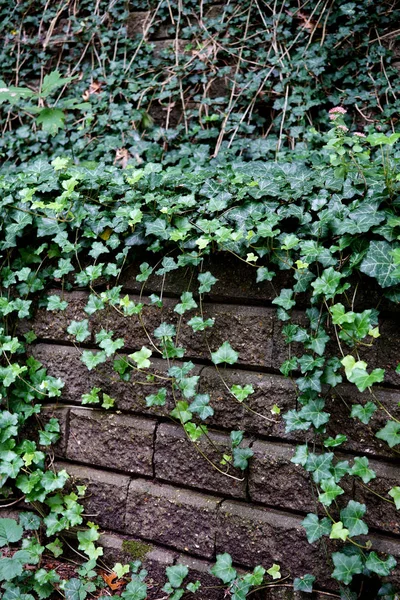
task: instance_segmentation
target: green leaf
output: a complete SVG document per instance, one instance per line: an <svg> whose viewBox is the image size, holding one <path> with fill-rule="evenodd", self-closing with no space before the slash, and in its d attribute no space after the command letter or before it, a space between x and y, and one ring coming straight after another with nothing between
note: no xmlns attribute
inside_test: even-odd
<svg viewBox="0 0 400 600"><path fill-rule="evenodd" d="M182 585L183 581L188 574L189 570L188 567L181 564L179 564L166 568L166 572L169 582L173 588L178 588Z"/></svg>
<svg viewBox="0 0 400 600"><path fill-rule="evenodd" d="M247 469L248 464L248 460L254 455L254 451L250 448L240 448L237 447L233 449L234 463L233 461L234 466L243 470Z"/></svg>
<svg viewBox="0 0 400 600"><path fill-rule="evenodd" d="M75 336L75 337L78 342L82 342L90 336L90 332L88 328L89 323L87 319L80 321L75 321L73 320L67 328L67 332L71 335Z"/></svg>
<svg viewBox="0 0 400 600"><path fill-rule="evenodd" d="M310 422L314 425L317 429L325 424L329 421L330 413L322 412L325 405L325 401L321 399L309 401L298 413L300 418Z"/></svg>
<svg viewBox="0 0 400 600"><path fill-rule="evenodd" d="M3 556L0 556L0 581L10 581L15 578L20 576L23 571L23 563L14 555L12 558Z"/></svg>
<svg viewBox="0 0 400 600"><path fill-rule="evenodd" d="M192 414L188 409L189 406L187 402L183 401L179 401L178 403L177 401L176 407L170 412L171 416L175 418L181 422L183 424L184 424L191 420L193 415Z"/></svg>
<svg viewBox="0 0 400 600"><path fill-rule="evenodd" d="M274 563L266 572L271 576L273 580L279 579L281 578L280 565Z"/></svg>
<svg viewBox="0 0 400 600"><path fill-rule="evenodd" d="M315 581L315 576L314 576L310 574L305 574L304 576L297 578L294 579L293 585L294 591L304 592L307 593L312 593L314 581Z"/></svg>
<svg viewBox="0 0 400 600"><path fill-rule="evenodd" d="M343 494L344 490L339 486L335 482L334 478L331 477L330 479L325 479L321 481L321 487L324 493L319 494L318 499L324 506L330 506L333 501L339 495Z"/></svg>
<svg viewBox="0 0 400 600"><path fill-rule="evenodd" d="M197 303L195 302L193 298L193 294L190 292L184 292L181 296L181 303L177 304L174 309L174 311L181 315L188 311L193 309L197 307Z"/></svg>
<svg viewBox="0 0 400 600"><path fill-rule="evenodd" d="M343 524L340 520L332 525L331 531L329 535L330 539L341 539L342 541L346 541L346 540L349 535L349 530L343 527Z"/></svg>
<svg viewBox="0 0 400 600"><path fill-rule="evenodd" d="M314 289L313 296L320 295L324 295L326 299L333 298L336 293L339 286L340 281L343 276L340 272L335 271L333 267L328 267L330 268L324 270L321 276L311 283L311 285Z"/></svg>
<svg viewBox="0 0 400 600"><path fill-rule="evenodd" d="M29 531L37 531L40 527L42 521L39 516L32 512L20 512L19 515L20 524L24 530ZM0 541L1 543L1 538Z"/></svg>
<svg viewBox="0 0 400 600"><path fill-rule="evenodd" d="M365 484L366 484L373 479L376 478L376 474L373 470L368 467L369 463L368 458L364 457L356 457L354 460L354 464L351 470L351 474L359 476Z"/></svg>
<svg viewBox="0 0 400 600"><path fill-rule="evenodd" d="M386 423L385 427L380 430L375 434L377 438L387 442L390 448L392 448L400 443L400 423L396 422L392 420L390 420Z"/></svg>
<svg viewBox="0 0 400 600"><path fill-rule="evenodd" d="M377 409L376 405L373 402L369 401L363 406L359 404L353 405L351 411L351 418L358 418L363 424L368 424L372 416Z"/></svg>
<svg viewBox="0 0 400 600"><path fill-rule="evenodd" d="M354 536L366 534L368 533L368 527L362 519L366 511L366 506L356 501L350 500L346 508L342 509L340 512L340 516L345 526L349 531L349 535L353 537Z"/></svg>
<svg viewBox="0 0 400 600"><path fill-rule="evenodd" d="M296 448L295 453L291 459L291 460L294 464L299 465L305 466L309 454L307 445L297 445Z"/></svg>
<svg viewBox="0 0 400 600"><path fill-rule="evenodd" d="M101 388L97 388L95 387L91 389L91 391L87 394L83 394L82 397L82 404L96 404L100 402L99 394L101 390Z"/></svg>
<svg viewBox="0 0 400 600"><path fill-rule="evenodd" d="M155 406L164 406L166 402L166 398L167 392L166 388L160 388L156 394L152 394L147 396L146 399L146 406L150 407Z"/></svg>
<svg viewBox="0 0 400 600"><path fill-rule="evenodd" d="M333 453L326 453L319 455L313 454L315 453L310 453L305 466L306 470L313 473L313 479L315 483L319 483L323 480L331 478L331 473L332 461L334 456Z"/></svg>
<svg viewBox="0 0 400 600"><path fill-rule="evenodd" d="M201 586L201 582L197 580L196 582L192 582L187 585L186 588L189 592L193 593L197 592L200 588Z"/></svg>
<svg viewBox="0 0 400 600"><path fill-rule="evenodd" d="M47 310L52 311L62 311L66 309L68 305L68 302L64 301L61 300L60 296L56 295L51 295L53 296L48 296L47 301L48 301L47 306Z"/></svg>
<svg viewBox="0 0 400 600"><path fill-rule="evenodd" d="M133 360L137 365L138 369L145 369L150 367L152 363L148 360L152 354L152 351L150 350L146 347L142 346L141 350L133 353L129 355L129 358Z"/></svg>
<svg viewBox="0 0 400 600"><path fill-rule="evenodd" d="M397 562L393 556L389 555L386 560L380 558L376 552L371 552L368 556L365 565L366 568L380 576L384 577L389 575L394 568L396 566Z"/></svg>
<svg viewBox="0 0 400 600"><path fill-rule="evenodd" d="M159 339L166 338L171 338L176 335L176 330L174 325L163 322L154 331L154 336Z"/></svg>
<svg viewBox="0 0 400 600"><path fill-rule="evenodd" d="M206 272L198 275L198 281L199 281L201 285L200 285L198 290L200 294L208 293L210 292L212 287L218 280L218 279L213 276L210 272Z"/></svg>
<svg viewBox="0 0 400 600"><path fill-rule="evenodd" d="M307 538L309 543L313 543L325 535L329 535L331 528L331 522L326 516L320 520L316 514L310 513L306 515L306 518L302 521L302 525L306 531Z"/></svg>
<svg viewBox="0 0 400 600"><path fill-rule="evenodd" d="M342 434L337 434L334 438L330 437L325 440L324 442L324 446L328 448L331 447L336 447L342 444L347 441L347 436L346 436Z"/></svg>
<svg viewBox="0 0 400 600"><path fill-rule="evenodd" d="M244 385L245 386L237 385L232 385L232 386L230 390L237 400L240 402L244 401L248 396L254 393L254 389L252 385L248 384Z"/></svg>
<svg viewBox="0 0 400 600"><path fill-rule="evenodd" d="M13 519L9 518L0 518L0 547L13 543L18 542L22 538L23 532L23 527L19 524Z"/></svg>
<svg viewBox="0 0 400 600"><path fill-rule="evenodd" d="M213 408L209 405L210 399L209 394L199 394L195 396L195 397L192 403L190 404L189 409L192 413L198 414L201 420L204 420L211 416L213 416L214 412Z"/></svg>
<svg viewBox="0 0 400 600"><path fill-rule="evenodd" d="M87 592L84 586L83 581L77 578L72 578L64 584L63 588L65 595L66 600L84 600L87 596Z"/></svg>
<svg viewBox="0 0 400 600"><path fill-rule="evenodd" d="M225 341L216 352L211 353L212 362L215 364L226 363L231 365L236 363L238 359L239 355L236 351L232 349L229 342Z"/></svg>
<svg viewBox="0 0 400 600"><path fill-rule="evenodd" d="M83 350L81 357L81 361L85 364L89 371L93 370L97 366L107 361L107 357L105 352L93 352L89 350Z"/></svg>
<svg viewBox="0 0 400 600"><path fill-rule="evenodd" d="M227 553L217 555L215 565L209 571L216 577L222 580L223 583L227 584L231 582L236 578L237 574L236 570L232 566L232 557Z"/></svg>
<svg viewBox="0 0 400 600"><path fill-rule="evenodd" d="M390 489L388 493L393 499L397 510L400 510L400 487L398 486L396 486Z"/></svg>
<svg viewBox="0 0 400 600"><path fill-rule="evenodd" d="M360 266L360 270L367 275L376 279L383 288L392 286L399 282L399 276L396 274L397 268L394 262L392 253L393 247L392 245L385 241L371 241L368 251Z"/></svg>
<svg viewBox="0 0 400 600"><path fill-rule="evenodd" d="M362 560L359 555L348 555L342 552L336 552L332 554L332 557L335 568L332 574L332 577L339 581L343 582L347 585L351 583L353 575L362 573L363 567Z"/></svg>
<svg viewBox="0 0 400 600"><path fill-rule="evenodd" d="M214 318L210 318L203 320L204 319L198 316L195 316L188 321L188 325L190 325L194 331L204 331L206 328L211 327L214 325L215 320Z"/></svg>
<svg viewBox="0 0 400 600"><path fill-rule="evenodd" d="M56 108L46 108L48 107L42 109L36 118L36 124L41 125L43 130L51 135L57 134L58 130L64 128L65 116L64 112L60 109Z"/></svg>
<svg viewBox="0 0 400 600"><path fill-rule="evenodd" d="M272 301L273 304L276 304L286 310L290 310L296 303L296 302L293 298L294 293L292 289L288 288L289 289L282 289L279 296Z"/></svg>

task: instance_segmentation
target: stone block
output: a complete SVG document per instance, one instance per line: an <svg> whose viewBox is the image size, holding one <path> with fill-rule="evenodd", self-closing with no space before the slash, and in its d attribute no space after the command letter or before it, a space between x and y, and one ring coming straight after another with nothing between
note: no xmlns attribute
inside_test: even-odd
<svg viewBox="0 0 400 600"><path fill-rule="evenodd" d="M68 459L93 465L130 473L153 476L153 468L152 464L154 435L156 427L156 421L147 419L140 419L125 415L119 415L89 408L71 409L68 445L66 455Z"/></svg>
<svg viewBox="0 0 400 600"><path fill-rule="evenodd" d="M256 507L234 501L224 501L219 509L218 527L216 541L216 553L230 553L234 561L249 568L260 565L267 569L274 563L280 564L282 576L301 576L305 573L311 572L320 578L327 572L324 552L318 548L318 544L309 544L304 530L301 524L301 518L273 510Z"/></svg>
<svg viewBox="0 0 400 600"><path fill-rule="evenodd" d="M229 436L224 434L209 432L207 439L203 438L196 444L190 441L187 437L181 426L166 424L161 424L157 430L155 449L155 478L175 483L217 493L221 495L242 498L246 498L246 475L238 469L231 469L227 472L236 479L217 471L224 468L220 463L223 453L230 453L230 443ZM202 456L201 452L205 454L209 460L213 462L215 467Z"/></svg>
<svg viewBox="0 0 400 600"><path fill-rule="evenodd" d="M83 503L85 507L85 515L101 527L115 531L124 531L126 506L127 497L129 482L129 477L124 475L114 474L99 470L58 461L56 467L58 470L65 469L77 485L87 485L86 494Z"/></svg>
<svg viewBox="0 0 400 600"><path fill-rule="evenodd" d="M115 407L120 410L149 415L167 415L172 410L174 403L170 387L166 384L167 392L166 405L162 407L147 407L145 399L148 395L156 393L160 386L156 383L161 380L157 377L165 377L167 368L166 361L151 358L152 367L145 372L155 376L154 384L146 380L146 374L133 370L129 381L123 381L113 367L113 360L110 359L90 372L80 359L81 354L79 350L73 347L48 344L37 344L31 348L32 355L46 366L50 375L61 378L65 382L65 386L62 391L62 400L80 405L82 394L88 393L93 387L97 387L115 399ZM198 373L199 369L194 369L193 374Z"/></svg>
<svg viewBox="0 0 400 600"><path fill-rule="evenodd" d="M69 408L61 405L44 405L39 416L39 419L42 423L41 428L52 418L56 418L59 422L60 428L60 437L58 441L51 446L51 451L58 457L65 457L67 442L67 437L69 417ZM38 440L38 422L32 422L32 431L34 438Z"/></svg>
<svg viewBox="0 0 400 600"><path fill-rule="evenodd" d="M213 556L216 526L217 507L221 499L165 485L157 484L137 479L131 482L128 495L125 530L127 534L140 537L153 542L158 542L182 551L207 558Z"/></svg>

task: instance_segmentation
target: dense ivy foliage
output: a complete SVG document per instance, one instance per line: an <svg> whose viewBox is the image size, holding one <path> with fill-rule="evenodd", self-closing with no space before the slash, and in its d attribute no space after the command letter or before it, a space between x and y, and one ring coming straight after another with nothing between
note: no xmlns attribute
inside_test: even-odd
<svg viewBox="0 0 400 600"><path fill-rule="evenodd" d="M6 0L0 4L0 17L3 24L1 49L2 81L0 88L23 85L42 93L41 99L17 98L2 106L3 134L0 150L4 158L14 162L59 150L73 158L114 162L159 161L176 162L187 156L207 157L222 150L255 159L274 156L276 152L314 145L310 127L326 126L326 109L339 103L353 107L352 119L368 130L378 125L385 131L394 129L400 108L396 92L399 87L399 71L396 67L394 23L400 22L399 3L365 0L335 3L312 0L301 5L297 0L269 4L259 0L228 2L222 7L208 1L114 2L90 2L53 2L24 0L11 6ZM48 90L43 84L45 74L58 69L65 76L74 77L73 82ZM143 11L150 11L142 28ZM142 12L138 19L132 20L136 10Z"/></svg>
<svg viewBox="0 0 400 600"><path fill-rule="evenodd" d="M258 282L273 281L280 270L288 274L288 282L274 300L289 354L280 371L292 379L299 395L296 407L281 416L280 406L259 418L285 419L287 432L308 431L308 443L298 446L292 461L309 471L318 508L302 521L310 544L329 537L334 549L328 564L344 599L358 598L357 578L388 577L396 564L395 558L374 552L368 539L367 506L356 501L342 502L343 483L357 477L366 487L376 476L365 455L342 461L335 453L347 440L342 432L331 438L326 432L331 415L329 392L345 379L364 395L348 407L349 417L367 425L378 410L388 422L373 433L397 453L400 442L400 421L374 392L374 384L384 381L386 365L367 365L365 354L379 336L378 304L399 301L400 284L399 153L396 149L399 72L395 64L393 24L399 21L399 7L386 2L330 3L321 1L268 3L250 0L215 8L214 3L170 2L51 2L22 0L13 6L1 2L2 34L0 98L3 129L0 151L5 164L0 173L1 342L0 391L0 478L3 507L24 499L39 514L21 513L20 522L0 518L0 547L6 547L0 566L0 583L5 600L50 597L55 590L69 600L82 600L106 584L96 569L101 552L96 525L83 526L82 487L62 491L69 475L53 471L49 448L59 435L59 423L40 419L42 402L62 395L63 382L48 375L42 365L28 355L35 333L20 334L19 321L31 318L39 307L57 315L68 310L68 290L90 289L84 320L71 320L65 330L79 347L89 338L91 314L115 311L118 318L137 319L145 328L146 302L134 303L119 284L122 272L147 249L137 280L144 285L153 272L164 277L181 266L189 269L192 283L175 307L177 322L164 321L153 331L146 331L150 343L128 355L124 338L105 328L95 334L97 350L82 348L81 359L90 371L108 360L124 381L136 370L160 389L146 398L148 406L163 406L170 391L175 403L170 417L180 423L194 445L208 439L207 420L215 411L208 393L197 393L198 379L180 339L182 322L206 340L215 322L203 313L203 301L217 280L204 266L204 259L218 252L231 253L246 263ZM238 575L228 554L221 554L212 570L236 600L282 576L278 565ZM63 532L76 530L78 548L89 560L69 579L41 565L45 555L61 556L68 542ZM111 575L120 581L124 600L144 600L147 594L146 571L134 563L114 566ZM231 448L214 467L234 478L235 468L246 469L253 452L243 442L243 431L232 431ZM186 566L169 567L164 591L171 600L199 591L199 582L185 584ZM383 290L380 303L357 310L357 282L366 275ZM224 365L234 365L239 359L234 340L225 340L208 358L224 379ZM82 403L113 410L113 398L94 387L82 396ZM233 399L246 407L252 386L226 385ZM307 323L298 324L291 314L300 299L308 302ZM159 380L151 371L152 357L162 357L167 363L167 376ZM310 592L316 577L309 573L294 580L294 589ZM381 499L400 508L400 486L395 486ZM131 11L149 11L142 35L136 26ZM397 598L389 579L378 592L386 600ZM36 419L40 427L34 437L26 435L26 425ZM149 297L152 305L163 310L162 295Z"/></svg>

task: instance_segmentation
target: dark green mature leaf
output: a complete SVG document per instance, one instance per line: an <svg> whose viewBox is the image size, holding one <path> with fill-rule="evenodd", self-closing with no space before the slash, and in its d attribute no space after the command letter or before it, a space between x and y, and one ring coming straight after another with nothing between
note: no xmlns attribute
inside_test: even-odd
<svg viewBox="0 0 400 600"><path fill-rule="evenodd" d="M369 401L363 406L359 404L353 405L351 411L351 418L358 418L363 424L368 424L371 418L377 409L376 405L373 402Z"/></svg>
<svg viewBox="0 0 400 600"><path fill-rule="evenodd" d="M0 547L19 541L22 537L23 533L23 529L21 525L17 523L14 519L8 518L0 518Z"/></svg>
<svg viewBox="0 0 400 600"><path fill-rule="evenodd" d="M294 590L297 591L307 593L312 593L313 587L313 585L315 581L315 576L308 574L304 575L304 576L297 578L294 579L293 586Z"/></svg>
<svg viewBox="0 0 400 600"><path fill-rule="evenodd" d="M362 519L366 511L366 505L355 501L351 500L348 503L347 507L341 510L340 513L341 521L342 519L344 525L349 531L349 536L354 536L366 534L368 533L368 527L366 523Z"/></svg>
<svg viewBox="0 0 400 600"><path fill-rule="evenodd" d="M236 578L237 574L236 570L232 566L232 557L227 553L217 555L215 564L210 570L213 575L218 578L222 580L222 582L226 584L231 582Z"/></svg>
<svg viewBox="0 0 400 600"><path fill-rule="evenodd" d="M310 512L302 522L302 525L306 531L307 537L309 543L313 543L325 535L329 535L331 528L332 522L326 517L319 519L317 515Z"/></svg>
<svg viewBox="0 0 400 600"><path fill-rule="evenodd" d="M400 443L400 423L396 422L392 420L390 420L386 423L385 427L380 430L376 433L376 437L383 440L387 442L390 447L392 448Z"/></svg>
<svg viewBox="0 0 400 600"><path fill-rule="evenodd" d="M231 346L229 342L225 341L216 352L211 353L211 357L214 364L226 363L231 365L236 363L238 359L239 355Z"/></svg>
<svg viewBox="0 0 400 600"><path fill-rule="evenodd" d="M342 552L333 552L332 557L335 568L331 576L347 585L351 583L353 576L362 572L363 566L361 557L358 555L348 555Z"/></svg>
<svg viewBox="0 0 400 600"><path fill-rule="evenodd" d="M371 277L376 278L378 282L383 288L392 286L399 282L399 277L396 273L397 268L394 262L392 252L393 248L387 241L371 241L367 254L361 264L360 269L362 272Z"/></svg>
<svg viewBox="0 0 400 600"><path fill-rule="evenodd" d="M396 566L397 562L393 556L388 555L386 559L381 559L376 552L371 552L368 556L365 564L366 568L380 576L384 577L389 575L394 568Z"/></svg>

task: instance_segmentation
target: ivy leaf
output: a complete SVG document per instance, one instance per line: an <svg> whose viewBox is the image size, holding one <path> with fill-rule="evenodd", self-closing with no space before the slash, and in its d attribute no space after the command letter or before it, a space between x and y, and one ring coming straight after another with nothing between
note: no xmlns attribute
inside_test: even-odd
<svg viewBox="0 0 400 600"><path fill-rule="evenodd" d="M297 578L294 579L293 586L294 591L296 591L308 593L312 593L314 581L315 581L315 576L314 576L310 574L305 574L304 576Z"/></svg>
<svg viewBox="0 0 400 600"><path fill-rule="evenodd" d="M236 363L238 359L239 355L236 351L232 349L229 342L225 341L216 352L211 353L212 362L215 364L226 363L231 365Z"/></svg>
<svg viewBox="0 0 400 600"><path fill-rule="evenodd" d="M87 350L83 350L81 357L81 361L85 364L89 371L93 370L97 366L102 363L106 362L107 358L105 352L94 352Z"/></svg>
<svg viewBox="0 0 400 600"><path fill-rule="evenodd" d="M342 552L336 552L332 554L332 557L335 568L332 575L335 579L344 583L347 585L351 583L353 575L362 573L363 567L362 560L360 556L355 554L349 555Z"/></svg>
<svg viewBox="0 0 400 600"><path fill-rule="evenodd" d="M227 584L231 582L236 578L237 574L236 570L232 566L232 557L227 553L217 555L215 565L209 570L213 575L222 580L223 583Z"/></svg>
<svg viewBox="0 0 400 600"><path fill-rule="evenodd" d="M349 530L343 527L343 524L340 520L332 525L331 531L329 535L330 539L341 539L342 541L346 541L346 540L349 535Z"/></svg>
<svg viewBox="0 0 400 600"><path fill-rule="evenodd" d="M346 436L342 434L337 434L334 438L330 437L325 440L324 442L324 446L328 448L329 447L335 447L339 446L345 442L347 441L347 436Z"/></svg>
<svg viewBox="0 0 400 600"><path fill-rule="evenodd" d="M312 423L317 429L329 421L330 413L322 412L325 405L325 401L321 399L309 401L298 413L299 417L303 419Z"/></svg>
<svg viewBox="0 0 400 600"><path fill-rule="evenodd" d="M197 303L195 302L193 298L193 294L190 292L184 292L181 296L181 303L177 304L174 309L174 311L181 315L188 311L193 309L197 307Z"/></svg>
<svg viewBox="0 0 400 600"><path fill-rule="evenodd" d="M364 424L368 424L372 416L377 409L376 405L373 402L369 401L363 406L359 404L353 405L351 411L351 418L357 418Z"/></svg>
<svg viewBox="0 0 400 600"><path fill-rule="evenodd" d="M366 484L373 479L376 478L376 474L373 470L368 467L369 463L368 458L364 457L356 457L354 460L354 464L350 472L352 475L356 475L360 477L365 484Z"/></svg>
<svg viewBox="0 0 400 600"><path fill-rule="evenodd" d="M400 423L390 420L386 423L385 427L380 430L375 434L377 438L387 442L390 448L392 448L400 443Z"/></svg>
<svg viewBox="0 0 400 600"><path fill-rule="evenodd" d="M396 486L390 489L388 493L393 499L397 510L400 510L400 487L398 486Z"/></svg>
<svg viewBox="0 0 400 600"><path fill-rule="evenodd" d="M178 403L177 401L176 407L171 411L170 415L178 420L183 424L184 424L191 420L193 415L192 415L191 411L188 410L189 406L187 402L183 401L179 401Z"/></svg>
<svg viewBox="0 0 400 600"><path fill-rule="evenodd" d="M367 275L376 279L382 288L389 287L394 285L399 282L399 277L396 273L397 269L393 259L392 252L393 248L387 241L371 241L368 251L360 266L360 270Z"/></svg>
<svg viewBox="0 0 400 600"><path fill-rule="evenodd" d="M90 392L82 395L82 404L95 404L99 402L100 401L99 396L99 394L101 390L101 388L99 388L93 387Z"/></svg>
<svg viewBox="0 0 400 600"><path fill-rule="evenodd" d="M23 529L21 525L17 523L14 519L8 518L0 518L0 547L19 541L22 537L23 533Z"/></svg>
<svg viewBox="0 0 400 600"><path fill-rule="evenodd" d="M20 523L25 531L36 531L40 528L41 522L41 518L33 512L20 512L19 517ZM0 540L1 543L1 537Z"/></svg>
<svg viewBox="0 0 400 600"><path fill-rule="evenodd" d="M390 575L391 571L393 570L397 563L397 562L393 556L389 555L386 560L380 559L376 552L371 552L366 560L365 567L371 571L382 577Z"/></svg>
<svg viewBox="0 0 400 600"><path fill-rule="evenodd" d="M318 455L310 453L305 466L306 470L313 473L313 479L315 483L319 483L323 480L331 479L331 473L332 461L334 456L333 453L326 453Z"/></svg>
<svg viewBox="0 0 400 600"><path fill-rule="evenodd" d="M214 318L210 318L203 320L204 319L198 316L195 316L188 321L188 325L190 325L194 331L198 332L199 331L203 331L208 327L212 327L214 324L215 320Z"/></svg>
<svg viewBox="0 0 400 600"><path fill-rule="evenodd" d="M351 375L348 380L355 384L360 392L362 392L369 387L371 387L375 383L383 381L385 372L384 369L378 368L375 369L369 374L363 369L354 368Z"/></svg>
<svg viewBox="0 0 400 600"><path fill-rule="evenodd" d="M276 304L286 310L290 310L296 303L296 302L297 301L293 300L293 295L294 293L292 289L288 288L289 289L282 289L279 296L272 301L273 304Z"/></svg>
<svg viewBox="0 0 400 600"><path fill-rule="evenodd" d="M310 284L314 289L313 296L320 295L324 295L326 299L333 298L337 291L340 281L343 276L340 272L335 271L333 267L329 267L323 271L322 275Z"/></svg>
<svg viewBox="0 0 400 600"><path fill-rule="evenodd" d="M195 423L191 422L186 422L184 425L184 429L188 436L192 442L196 442L199 439L205 434L207 433L207 429L205 425L196 425Z"/></svg>
<svg viewBox="0 0 400 600"><path fill-rule="evenodd" d="M296 448L295 453L291 459L291 462L297 465L301 465L303 466L306 464L308 457L309 454L307 445L297 445Z"/></svg>
<svg viewBox="0 0 400 600"><path fill-rule="evenodd" d="M233 461L234 466L243 470L247 469L248 464L248 460L255 454L251 448L240 448L236 447L233 450L234 463Z"/></svg>
<svg viewBox="0 0 400 600"><path fill-rule="evenodd" d="M320 520L316 514L309 513L302 522L302 525L306 531L307 539L309 543L313 543L325 535L329 535L331 528L331 522L326 516Z"/></svg>
<svg viewBox="0 0 400 600"><path fill-rule="evenodd" d="M147 281L153 270L146 261L140 265L140 272L141 273L136 276L136 280L139 282L143 282Z"/></svg>
<svg viewBox="0 0 400 600"><path fill-rule="evenodd" d="M288 432L302 430L308 430L311 426L311 421L306 421L300 417L298 412L293 409L288 411L288 412L282 416L286 424L285 431Z"/></svg>
<svg viewBox="0 0 400 600"><path fill-rule="evenodd" d="M201 420L204 420L211 416L213 416L214 412L213 407L209 406L210 398L208 394L199 394L195 396L195 397L192 403L190 404L189 409L192 412L198 414Z"/></svg>
<svg viewBox="0 0 400 600"><path fill-rule="evenodd" d="M147 585L137 577L134 577L128 584L125 589L121 596L124 600L145 600L147 597Z"/></svg>
<svg viewBox="0 0 400 600"><path fill-rule="evenodd" d="M271 576L273 580L279 579L281 578L280 565L274 563L266 572Z"/></svg>
<svg viewBox="0 0 400 600"><path fill-rule="evenodd" d="M133 353L129 355L129 358L136 362L138 368L141 369L145 369L150 367L151 365L149 358L152 354L152 351L147 348L143 346L142 346L141 350Z"/></svg>
<svg viewBox="0 0 400 600"><path fill-rule="evenodd" d="M350 537L366 534L368 533L368 527L366 523L362 519L366 511L366 506L356 501L350 500L346 508L342 509L340 512L340 516L342 520L344 525L348 528Z"/></svg>
<svg viewBox="0 0 400 600"><path fill-rule="evenodd" d="M260 267L257 269L257 273L256 282L260 283L264 281L271 281L275 275L274 271L270 271L265 267Z"/></svg>
<svg viewBox="0 0 400 600"><path fill-rule="evenodd" d="M331 477L330 479L326 479L322 480L320 484L322 489L324 493L319 494L318 499L324 506L330 506L333 501L339 495L343 494L344 490L334 482L336 481Z"/></svg>
<svg viewBox="0 0 400 600"><path fill-rule="evenodd" d="M254 389L252 385L248 384L244 386L238 385L234 385L233 384L230 390L231 392L239 402L241 402L245 400L248 396L254 393Z"/></svg>
<svg viewBox="0 0 400 600"><path fill-rule="evenodd" d="M173 337L176 333L175 325L164 322L154 330L154 336L159 339L165 338L169 338Z"/></svg>
<svg viewBox="0 0 400 600"><path fill-rule="evenodd" d="M62 311L66 309L68 305L68 302L64 301L61 300L60 296L56 295L51 295L53 296L48 296L47 301L47 310L52 311Z"/></svg>
<svg viewBox="0 0 400 600"><path fill-rule="evenodd" d="M218 280L218 279L213 276L210 272L206 272L198 275L198 281L199 281L201 285L200 285L198 290L200 294L208 293L210 292L212 287Z"/></svg>
<svg viewBox="0 0 400 600"><path fill-rule="evenodd" d="M181 564L178 564L173 566L166 568L166 572L169 582L173 588L178 588L182 585L183 581L189 572L188 567Z"/></svg>
<svg viewBox="0 0 400 600"><path fill-rule="evenodd" d="M87 319L81 321L77 321L73 320L67 328L67 332L71 335L75 336L75 337L78 342L82 342L90 336L90 332L88 328L89 323Z"/></svg>
<svg viewBox="0 0 400 600"><path fill-rule="evenodd" d="M146 405L147 407L158 406L164 406L166 402L166 398L167 392L166 388L161 388L156 394L152 394L147 396L146 399Z"/></svg>

